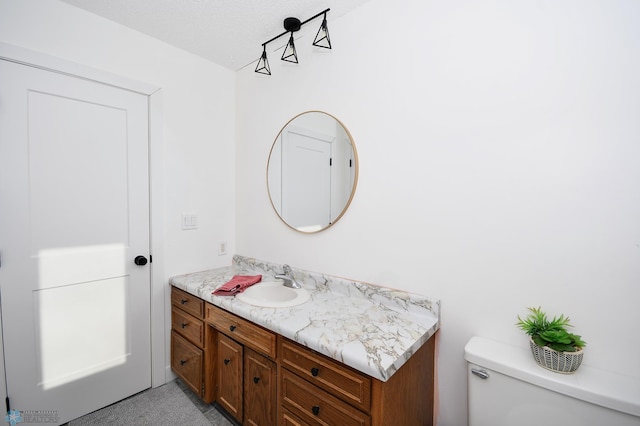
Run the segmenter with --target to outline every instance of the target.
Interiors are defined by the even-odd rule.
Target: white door
[[[304,129],[289,129],[283,134],[282,185],[282,215],[288,224],[294,228],[305,231],[316,231],[325,227],[331,223],[331,137]]]
[[[95,82],[0,60],[0,291],[7,387],[11,409],[21,412],[23,422],[28,423],[28,416],[46,415],[63,423],[150,387],[151,382],[150,327],[150,267],[135,265],[134,258],[139,255],[149,258],[148,107],[147,96]]]

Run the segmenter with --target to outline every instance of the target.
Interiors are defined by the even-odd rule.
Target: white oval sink
[[[304,303],[310,299],[310,294],[305,288],[295,289],[289,287],[285,287],[282,280],[275,280],[262,282],[252,285],[241,293],[237,294],[236,298],[241,301],[255,306],[279,308],[280,307],[289,307],[298,305]]]

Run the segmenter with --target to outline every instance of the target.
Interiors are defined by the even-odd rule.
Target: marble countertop
[[[311,299],[304,304],[285,308],[268,308],[249,305],[232,296],[219,296],[211,294],[214,290],[230,280],[232,276],[263,274],[263,282],[282,272],[282,266],[236,255],[232,266],[171,277],[170,284],[202,299],[272,331],[337,360],[381,381],[387,381],[439,328],[439,300],[419,295],[370,284],[299,270],[292,268],[294,277],[311,293]]]

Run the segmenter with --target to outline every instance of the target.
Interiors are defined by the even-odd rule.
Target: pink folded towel
[[[254,284],[259,283],[262,279],[262,275],[248,276],[250,275],[234,275],[232,279],[221,286],[211,294],[222,296],[232,296],[239,293],[243,292],[247,288]]]

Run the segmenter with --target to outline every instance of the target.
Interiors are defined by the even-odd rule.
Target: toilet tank
[[[468,404],[468,426],[640,426],[640,380],[596,369],[583,365],[574,374],[566,375],[545,370],[536,364],[528,348],[515,347],[480,337],[473,337],[465,347],[465,358],[467,362]]]

